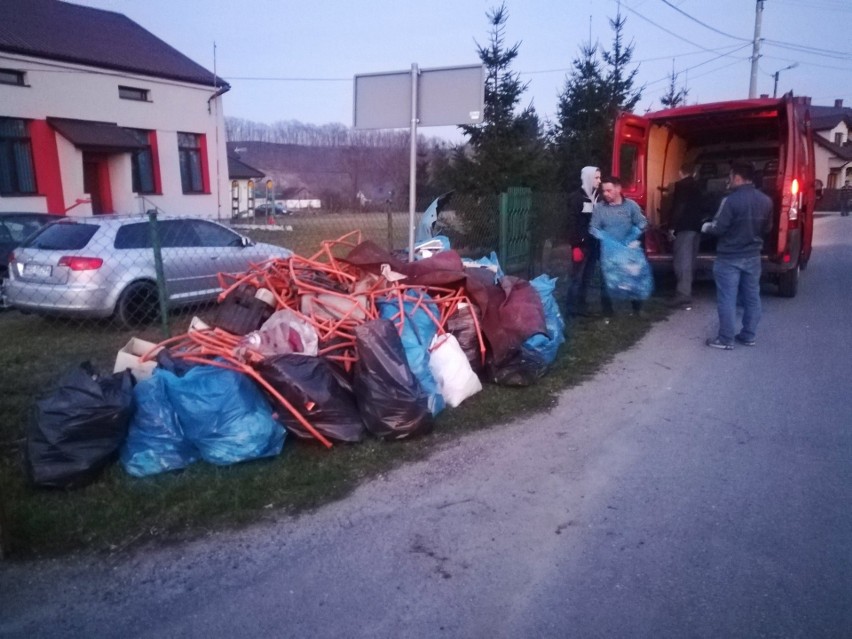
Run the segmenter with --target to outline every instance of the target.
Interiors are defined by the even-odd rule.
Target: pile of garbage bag
[[[386,440],[399,440],[430,432],[440,411],[457,406],[482,389],[482,380],[511,385],[530,385],[546,373],[564,339],[565,325],[553,295],[556,280],[543,275],[531,281],[503,274],[496,256],[464,261],[446,242],[432,243],[428,254],[408,263],[355,233],[325,242],[315,256],[269,260],[237,275],[220,273],[221,296],[206,323],[195,318],[187,332],[155,345],[135,338],[119,354],[112,378],[81,368],[41,402],[29,439],[30,476],[37,485],[80,486],[116,457],[131,476],[144,476],[181,469],[200,460],[215,464],[228,464],[279,455],[287,433],[331,447],[333,442],[357,443],[367,435]]]

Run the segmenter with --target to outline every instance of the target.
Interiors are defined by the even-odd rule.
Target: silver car
[[[151,226],[148,216],[98,216],[81,218],[68,218],[43,228],[14,251],[10,265],[7,292],[10,305],[21,310],[43,314],[90,317],[108,317],[114,315],[127,327],[149,322],[156,317],[158,294]],[[287,249],[269,244],[257,243],[211,220],[192,218],[160,218],[157,222],[169,308],[215,299],[220,292],[217,273],[243,273],[249,266],[274,257],[285,258],[293,254]]]

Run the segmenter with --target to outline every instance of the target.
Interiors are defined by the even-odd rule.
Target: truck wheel
[[[780,274],[778,281],[778,291],[780,296],[785,297],[792,298],[796,296],[797,292],[799,277],[800,267],[798,264],[796,267]]]
[[[152,282],[133,282],[122,293],[117,304],[116,311],[117,318],[124,327],[131,328],[148,325],[156,320],[159,316],[159,301],[157,287]]]

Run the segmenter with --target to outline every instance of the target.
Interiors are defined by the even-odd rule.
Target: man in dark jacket
[[[689,307],[691,303],[693,276],[695,261],[698,253],[702,221],[700,188],[694,176],[694,164],[685,164],[680,167],[679,175],[680,179],[675,183],[672,202],[672,218],[670,232],[674,235],[673,246],[673,266],[677,281],[676,293],[671,305],[677,307]]]
[[[569,195],[568,208],[568,239],[572,249],[572,278],[568,292],[567,309],[569,315],[587,315],[587,296],[588,288],[600,259],[600,245],[598,240],[589,234],[589,226],[593,207],[599,198],[599,188],[601,181],[601,174],[599,168],[592,166],[585,166],[581,171],[581,186]],[[605,314],[612,314],[612,304],[601,276],[601,303]]]
[[[733,190],[723,201],[713,221],[703,224],[702,231],[717,236],[717,254],[714,266],[714,276],[717,292],[717,307],[719,319],[718,337],[706,340],[707,345],[714,348],[731,350],[735,341],[743,345],[754,346],[756,342],[756,329],[761,316],[761,308],[759,284],[761,273],[761,251],[765,235],[770,231],[773,205],[770,198],[755,188],[753,183],[754,169],[750,163],[736,162],[731,165],[730,179]],[[743,306],[742,330],[735,334],[736,310],[738,292]]]

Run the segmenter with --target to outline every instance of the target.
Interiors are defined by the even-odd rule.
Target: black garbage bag
[[[498,366],[490,355],[486,358],[486,378],[499,385],[508,386],[529,386],[534,384],[548,372],[550,365],[542,353],[526,347],[522,347],[507,358]]]
[[[355,329],[357,361],[354,368],[354,387],[360,412],[368,431],[379,438],[396,440],[427,433],[433,428],[433,419],[428,405],[429,395],[421,386],[409,367],[397,329],[390,320],[382,319],[366,322]]]
[[[482,358],[477,330],[477,323],[481,324],[481,312],[474,304],[460,304],[454,313],[449,316],[447,323],[447,331],[455,336],[470,364],[473,371],[479,376],[483,371]]]
[[[106,466],[115,459],[127,433],[129,421],[133,412],[133,378],[128,370],[109,376],[100,376],[89,362],[84,362],[61,378],[56,389],[36,402],[33,419],[28,427],[26,453],[27,472],[34,484],[45,487],[62,488],[77,488],[93,481]]]
[[[329,439],[345,442],[359,442],[363,438],[364,427],[354,395],[348,382],[338,374],[335,366],[325,359],[313,356],[293,353],[266,358],[257,368],[257,372],[305,417],[312,426]],[[312,438],[311,434],[282,406],[278,406],[280,417],[289,431],[301,438]]]

